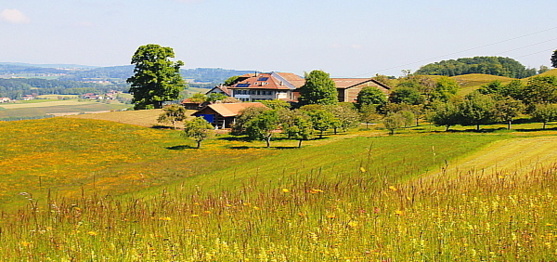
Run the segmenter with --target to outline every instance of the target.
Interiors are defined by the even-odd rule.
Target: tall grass
[[[7,261],[26,259],[33,261],[82,261],[86,260],[115,261],[518,261],[550,261],[556,256],[557,234],[556,204],[555,197],[557,168],[534,170],[524,176],[510,176],[502,174],[468,174],[458,179],[439,184],[399,184],[385,185],[379,182],[385,177],[374,177],[363,174],[339,181],[328,181],[312,176],[294,179],[289,187],[262,186],[246,182],[242,187],[224,193],[207,193],[201,190],[192,194],[186,184],[171,193],[164,192],[149,200],[139,198],[123,200],[105,196],[90,196],[75,200],[51,199],[44,205],[38,205],[30,198],[28,208],[17,213],[2,213],[0,256]]]

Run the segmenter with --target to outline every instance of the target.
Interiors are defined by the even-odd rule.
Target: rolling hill
[[[385,130],[360,132],[309,141],[303,149],[287,149],[296,142],[285,140],[277,141],[277,148],[264,149],[261,142],[246,142],[226,135],[214,138],[201,150],[189,149],[192,143],[180,137],[179,131],[155,129],[105,121],[85,119],[55,118],[43,120],[0,122],[0,148],[6,149],[0,154],[0,198],[4,206],[0,221],[3,243],[0,256],[7,260],[77,260],[98,259],[128,261],[339,261],[447,261],[451,260],[544,261],[551,260],[557,240],[554,236],[557,184],[553,167],[557,131],[477,133],[473,132],[437,133],[410,131],[401,135],[387,136]]]
[[[465,95],[474,91],[478,89],[483,85],[487,84],[494,81],[500,81],[505,84],[517,79],[507,77],[491,75],[483,74],[467,74],[465,75],[454,76],[450,78],[455,80],[460,84],[461,88],[457,94]]]

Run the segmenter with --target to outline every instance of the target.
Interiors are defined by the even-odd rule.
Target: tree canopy
[[[557,50],[555,50],[552,55],[551,60],[552,66],[555,68],[557,68]]]
[[[128,78],[127,82],[131,84],[130,92],[133,96],[133,102],[135,105],[135,109],[162,108],[163,102],[175,100],[179,98],[179,93],[187,86],[180,73],[180,67],[185,64],[179,60],[175,62],[169,60],[175,56],[173,49],[169,47],[164,47],[154,44],[147,44],[139,47],[132,58],[131,63],[135,65],[134,74],[132,77]]]
[[[369,105],[373,104],[378,105],[382,105],[386,104],[387,100],[387,95],[377,88],[372,86],[368,86],[363,88],[362,89],[358,94],[357,97],[357,103],[358,107],[360,107],[364,105]]]
[[[422,75],[437,75],[452,76],[476,73],[503,76],[514,78],[523,78],[535,75],[538,72],[533,68],[527,68],[519,62],[511,58],[503,57],[499,57],[477,56],[479,57],[467,58],[461,58],[454,60],[445,60],[429,64],[421,67],[416,73]]]
[[[324,72],[320,70],[315,70],[305,75],[306,81],[304,85],[300,89],[300,94],[299,101],[301,105],[315,104],[326,105],[336,105],[338,102],[338,93],[334,81],[330,78],[329,74]]]
[[[187,110],[182,106],[177,104],[170,104],[172,105],[168,105],[163,108],[163,113],[160,114],[157,120],[158,122],[163,123],[171,123],[173,127],[173,129],[176,129],[176,122],[179,122],[185,120],[187,116],[186,115]]]
[[[197,117],[189,121],[184,124],[184,135],[195,140],[197,144],[197,148],[199,149],[201,145],[201,142],[211,136],[213,131],[213,126],[209,123],[202,117]]]

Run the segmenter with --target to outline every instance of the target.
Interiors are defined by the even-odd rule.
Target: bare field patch
[[[1,106],[7,110],[14,109],[30,108],[43,107],[71,106],[82,105],[94,104],[98,102],[93,101],[89,101],[83,102],[76,100],[58,100],[56,101],[49,101],[34,103],[20,103],[8,104],[4,104]]]
[[[111,112],[92,114],[85,114],[81,115],[69,116],[68,117],[84,119],[88,119],[103,120],[146,127],[151,127],[161,125],[161,124],[157,122],[157,119],[162,112],[162,110],[158,109],[154,109],[152,110],[135,110],[115,112]],[[178,129],[183,127],[183,123],[178,123],[177,125]],[[192,111],[188,111],[188,115],[194,112],[193,109]]]

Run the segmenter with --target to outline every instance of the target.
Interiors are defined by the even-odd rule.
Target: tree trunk
[[[476,131],[480,131],[480,124],[477,124],[476,127]]]
[[[304,140],[300,139],[298,144],[298,148],[301,148],[302,144],[302,141]]]
[[[201,140],[198,140],[197,143],[197,149],[199,149],[201,145]]]
[[[334,134],[337,135],[337,128],[336,127],[332,129],[334,129]]]
[[[508,121],[508,130],[511,130],[512,126],[512,121]]]
[[[266,138],[266,148],[270,148],[270,142],[272,135],[268,135]]]
[[[321,130],[320,129],[320,134],[319,138],[322,139],[323,135],[323,132],[325,131]]]
[[[542,129],[545,130],[546,129],[546,125],[547,121],[546,123],[544,120]]]
[[[449,131],[450,125],[446,125],[446,131],[445,129],[446,132]]]

